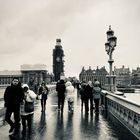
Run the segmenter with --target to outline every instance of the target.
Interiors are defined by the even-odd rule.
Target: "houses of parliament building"
[[[94,84],[94,81],[96,78],[99,82],[100,81],[101,86],[105,87],[103,86],[105,86],[107,82],[107,78],[106,77],[108,74],[107,69],[106,71],[105,67],[99,68],[98,66],[96,69],[92,70],[90,66],[88,70],[87,68],[87,70],[83,67],[79,75],[79,80],[82,81],[89,82],[87,81],[92,81]]]

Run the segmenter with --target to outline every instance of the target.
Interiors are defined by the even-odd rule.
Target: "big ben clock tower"
[[[56,42],[55,49],[53,49],[53,70],[55,81],[56,81],[60,80],[60,76],[63,72],[64,74],[64,59],[63,61],[64,54],[61,44],[61,39],[56,39]]]

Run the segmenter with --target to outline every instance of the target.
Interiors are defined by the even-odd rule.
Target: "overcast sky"
[[[106,41],[106,31],[108,30],[108,26],[111,25],[115,33],[115,36],[117,36],[117,45],[113,54],[113,57],[115,61],[113,65],[120,68],[123,64],[131,69],[140,66],[140,4],[140,0],[59,0],[0,0],[0,70],[20,70],[20,65],[25,64],[35,64],[37,63],[46,64],[49,72],[52,72],[52,52],[55,46],[57,38],[61,38],[62,42],[62,46],[65,54],[65,72],[66,76],[77,76],[80,72],[84,65],[87,70],[90,65],[93,70],[98,66],[100,67],[104,66],[108,69],[108,55],[106,54],[104,45]]]

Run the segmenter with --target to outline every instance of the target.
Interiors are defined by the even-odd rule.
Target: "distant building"
[[[55,49],[53,49],[53,72],[55,81],[61,80],[60,79],[61,75],[64,75],[64,58],[63,60],[64,56],[64,52],[61,45],[61,39],[56,39],[56,42]]]
[[[131,85],[131,73],[129,68],[125,68],[123,64],[122,68],[118,68],[114,67],[114,73],[116,76],[116,86],[119,87],[126,87]]]
[[[131,84],[134,85],[140,85],[140,68],[138,66],[136,70],[133,69],[132,72]]]
[[[94,84],[94,80],[97,79],[101,84],[101,86],[105,86],[107,84],[107,80],[106,75],[108,75],[108,73],[105,68],[105,67],[100,68],[99,70],[98,66],[96,70],[92,70],[90,66],[89,69],[85,70],[85,69],[83,66],[81,73],[79,75],[79,80],[82,81],[89,82],[87,81],[92,81]]]
[[[3,70],[5,71],[0,71],[0,86],[6,86],[10,85],[13,78],[14,77],[18,77],[21,82],[23,78],[21,71],[13,71]]]
[[[47,68],[46,70],[46,65],[41,64],[37,64],[33,65],[23,64],[25,65],[21,65],[20,71],[10,71],[6,70],[4,71],[0,71],[0,86],[6,86],[10,85],[13,78],[14,77],[18,77],[22,83],[26,83],[29,84],[29,85],[31,89],[35,86],[33,85],[38,85],[42,83],[42,81],[46,81],[44,82],[48,83],[52,82],[53,78],[53,75],[48,73]]]

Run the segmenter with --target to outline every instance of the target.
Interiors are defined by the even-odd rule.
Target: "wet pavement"
[[[29,133],[22,135],[22,128],[21,126],[21,130],[18,135],[17,135],[13,138],[14,137],[9,137],[9,127],[6,123],[1,126],[0,129],[0,140],[13,140],[11,139],[18,140],[70,140],[137,140],[130,132],[125,129],[122,125],[115,121],[110,118],[112,117],[107,116],[107,114],[102,111],[97,115],[93,113],[94,114],[85,114],[83,110],[83,112],[81,112],[80,103],[80,98],[77,98],[77,94],[75,97],[75,102],[74,111],[73,113],[69,112],[68,111],[67,103],[65,100],[65,104],[64,111],[63,113],[57,111],[57,97],[55,93],[51,94],[50,94],[47,101],[47,105],[46,112],[41,113],[40,101],[36,101],[39,102],[35,104],[35,110],[33,122],[33,128],[32,133],[29,134]]]

